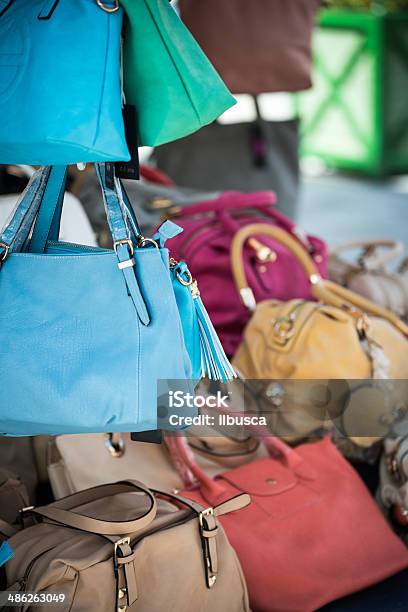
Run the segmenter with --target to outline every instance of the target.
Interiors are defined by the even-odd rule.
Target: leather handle
[[[251,501],[249,494],[244,493],[233,497],[224,502],[214,507],[214,514],[217,516],[221,516],[230,512],[241,509],[249,505]],[[158,497],[163,498],[184,506],[193,511],[198,515],[206,508],[194,501],[174,493],[165,492],[155,489],[151,489]]]
[[[374,240],[362,240],[350,241],[330,248],[330,255],[338,255],[345,252],[356,249],[360,249],[364,251],[359,258],[359,261],[364,268],[368,270],[380,267],[402,255],[404,251],[404,245],[400,242],[389,240],[376,239]],[[385,249],[385,251],[381,254],[377,252],[381,249]]]
[[[193,452],[189,445],[185,436],[179,435],[169,435],[164,438],[173,464],[186,486],[191,485],[191,478],[189,472],[193,475],[194,479],[198,481],[202,490],[204,497],[210,501],[221,499],[225,497],[225,487],[221,479],[215,480],[211,479],[199,465],[196,460]],[[271,457],[284,463],[288,469],[301,478],[310,480],[314,480],[316,475],[299,454],[282,440],[275,436],[271,435],[267,429],[262,427],[253,428],[255,434],[265,445]]]
[[[46,191],[51,170],[51,167],[42,167],[33,174],[30,179],[28,184],[18,200],[11,218],[2,230],[0,237],[0,243],[8,246],[11,252],[19,250],[27,239],[36,216],[42,199]]]
[[[14,2],[14,0],[0,0],[0,16],[1,18],[12,5]]]
[[[309,278],[315,276],[320,278],[319,272],[313,260],[303,245],[286,231],[278,227],[263,223],[253,223],[245,226],[236,233],[231,244],[231,251],[230,255],[231,267],[235,284],[241,296],[243,302],[249,309],[253,310],[256,304],[252,290],[249,286],[245,271],[243,256],[244,245],[248,239],[260,235],[273,237],[277,241],[285,246],[291,251],[302,266],[306,274]]]
[[[231,247],[231,266],[235,282],[244,304],[256,306],[252,291],[247,282],[242,254],[245,241],[252,235],[265,235],[270,236],[288,248],[296,258],[302,266],[310,282],[311,292],[315,299],[329,305],[347,310],[351,308],[360,309],[368,314],[381,317],[391,323],[404,335],[408,337],[408,326],[392,312],[377,305],[373,302],[333,282],[321,278],[319,271],[309,254],[303,246],[289,234],[280,228],[260,223],[245,226],[234,237]]]
[[[33,228],[32,235],[30,240],[29,251],[35,253],[43,253],[48,239],[58,240],[59,231],[67,178],[68,166],[51,166],[47,185]],[[57,229],[57,236],[50,235]]]
[[[49,505],[28,510],[27,512],[56,522],[69,527],[96,534],[122,536],[136,532],[147,527],[154,520],[157,510],[156,498],[152,492],[139,481],[128,480],[111,484],[99,486],[73,494]],[[150,506],[147,512],[139,518],[127,521],[104,521],[73,512],[72,509],[94,501],[122,493],[141,492],[146,494],[150,501]]]
[[[380,317],[386,320],[390,323],[404,335],[408,338],[408,325],[402,321],[399,317],[387,309],[379,306],[370,300],[356,293],[329,280],[320,279],[320,282],[312,286],[312,293],[317,299],[327,304],[343,308],[350,305],[362,310],[366,313],[371,315]]]

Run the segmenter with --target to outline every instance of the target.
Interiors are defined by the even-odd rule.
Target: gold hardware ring
[[[115,2],[114,6],[110,8],[104,4],[102,0],[96,0],[96,4],[104,11],[108,13],[113,13],[118,11],[120,7],[119,5],[119,1],[117,0],[115,0]]]
[[[9,252],[9,246],[3,243],[0,243],[0,263],[4,262]]]
[[[139,240],[138,245],[142,249],[145,245],[150,243],[151,244],[157,249],[159,249],[159,247],[156,241],[150,238],[146,238],[142,236],[141,236]]]
[[[183,278],[183,276],[178,272],[176,272],[176,276],[179,282],[184,286],[188,286],[192,285],[194,279],[193,278],[190,271],[188,270],[184,270],[186,271],[182,274],[185,274],[187,278]]]

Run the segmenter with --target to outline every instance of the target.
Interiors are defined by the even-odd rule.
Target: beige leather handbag
[[[97,434],[65,435],[56,437],[50,444],[48,471],[54,497],[59,498],[90,487],[126,478],[143,480],[147,485],[158,489],[173,490],[181,489],[183,485],[170,460],[166,445],[135,442],[130,441],[130,434]],[[197,453],[200,465],[210,476],[214,476],[225,469],[234,467],[250,461],[264,452],[257,441],[251,437],[236,441],[220,434],[207,437],[192,436],[189,429],[189,441]]]
[[[377,304],[392,311],[400,317],[406,319],[408,315],[408,280],[405,274],[408,267],[408,257],[403,261],[396,272],[391,271],[385,266],[403,254],[404,250],[402,243],[388,240],[362,240],[347,243],[331,248],[329,259],[329,275],[330,279],[371,300]],[[355,262],[350,262],[341,257],[342,254],[357,249],[362,251]]]
[[[330,281],[323,280],[319,275],[312,259],[301,244],[279,228],[263,224],[254,224],[245,227],[236,234],[231,248],[231,263],[236,284],[241,295],[246,296],[251,290],[246,279],[242,255],[242,250],[247,239],[255,236],[262,240],[262,235],[268,235],[284,244],[302,264],[311,284],[311,291],[317,302],[294,300],[287,302],[267,300],[258,304],[245,330],[243,340],[233,361],[234,367],[247,379],[263,379],[265,388],[264,393],[266,401],[270,400],[269,392],[274,379],[311,380],[408,378],[408,326],[395,315],[364,298]],[[280,414],[288,439],[294,439],[307,435],[316,429],[317,422],[314,414],[296,406],[287,406]],[[353,414],[347,416],[349,434],[361,430],[361,419],[367,422],[366,434],[355,435],[367,438],[364,443],[369,445],[378,437],[370,436],[370,421],[375,415],[363,414],[354,408]]]
[[[23,513],[25,518],[33,517],[40,522],[24,529],[9,540],[15,556],[6,564],[7,589],[21,597],[25,592],[38,594],[38,601],[34,603],[22,603],[16,610],[35,610],[39,612],[49,610],[51,603],[62,612],[137,612],[161,612],[165,610],[213,612],[245,612],[249,610],[245,581],[236,555],[217,520],[218,516],[244,507],[250,503],[249,495],[242,494],[213,508],[204,508],[200,505],[177,496],[150,490],[138,482],[124,481],[93,488],[60,500],[50,505],[29,510]]]

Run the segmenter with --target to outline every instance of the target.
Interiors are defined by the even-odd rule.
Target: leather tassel
[[[175,290],[181,317],[185,316],[190,321],[187,325],[187,337],[197,348],[190,350],[190,358],[194,361],[193,368],[196,378],[205,378],[226,382],[235,378],[236,374],[226,355],[209,316],[201,299],[197,283],[185,262],[179,262],[170,257],[170,266],[173,276],[173,282],[176,282]],[[184,288],[181,293],[184,297],[180,298],[180,286]],[[198,349],[199,344],[199,364],[198,362]]]
[[[226,355],[197,289],[197,294],[193,293],[194,303],[198,319],[200,338],[201,366],[202,370],[202,376],[207,377],[212,380],[218,380],[224,382],[231,380],[237,376]]]

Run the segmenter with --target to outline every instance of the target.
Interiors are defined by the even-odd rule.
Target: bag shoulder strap
[[[47,506],[27,509],[23,514],[33,514],[56,522],[65,526],[96,534],[121,536],[139,531],[150,525],[156,516],[157,506],[155,497],[151,491],[140,482],[129,480],[95,487],[82,491],[61,499]],[[128,492],[143,492],[150,500],[150,507],[141,517],[128,521],[104,521],[73,512],[74,508],[108,497]]]

